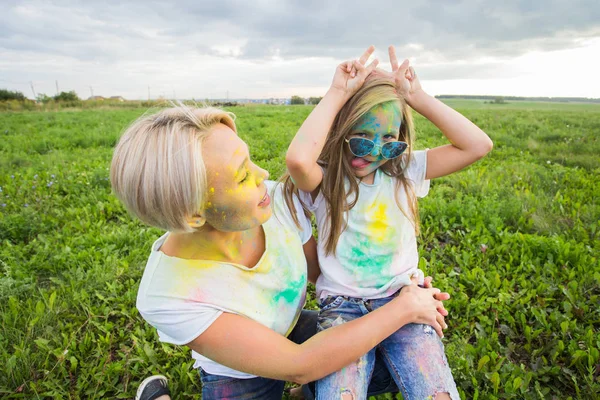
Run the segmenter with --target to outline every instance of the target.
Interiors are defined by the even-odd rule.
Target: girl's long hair
[[[402,97],[397,93],[394,81],[383,73],[376,71],[368,76],[364,84],[348,101],[336,116],[318,161],[326,170],[320,188],[326,201],[330,224],[325,238],[318,238],[326,241],[325,254],[334,254],[340,234],[347,228],[344,213],[356,206],[359,189],[359,180],[355,177],[345,150],[347,146],[345,139],[352,133],[352,128],[359,120],[364,115],[375,106],[392,101],[400,103],[402,119],[398,140],[406,142],[409,146],[402,156],[388,161],[380,167],[383,173],[396,178],[396,203],[402,212],[414,226],[415,234],[419,234],[418,206],[413,186],[404,175],[404,170],[412,156],[412,148],[414,140],[414,129],[411,110]],[[297,225],[296,211],[292,199],[293,194],[299,193],[288,172],[281,179],[284,184],[284,198]],[[397,195],[401,189],[405,191],[408,201],[409,210],[404,210]],[[305,212],[308,216],[308,208],[302,203]],[[346,179],[349,183],[347,191],[345,183]]]

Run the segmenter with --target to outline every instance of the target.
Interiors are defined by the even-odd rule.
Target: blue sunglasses
[[[364,138],[353,138],[344,140],[349,144],[350,151],[357,157],[364,157],[371,153],[376,146],[380,148],[381,155],[387,159],[394,159],[401,155],[409,146],[406,142],[398,141],[388,142],[382,145],[377,145],[371,140]]]

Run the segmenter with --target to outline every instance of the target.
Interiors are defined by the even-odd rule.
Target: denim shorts
[[[240,400],[280,400],[283,394],[285,381],[259,377],[247,379],[242,379],[210,374],[199,368],[199,372],[202,386],[202,400],[209,400],[225,399]],[[383,361],[382,357],[378,352],[374,364],[372,378],[368,387],[368,395],[374,395],[399,392],[396,385]],[[302,343],[314,335],[317,331],[317,325],[318,311],[303,310],[295,327],[288,338],[298,344]],[[315,381],[301,387],[306,400],[314,399],[315,387]]]
[[[343,393],[351,394],[353,399],[366,399],[369,394],[367,387],[374,369],[377,351],[382,355],[383,361],[405,400],[433,398],[439,393],[448,393],[453,400],[460,400],[444,351],[444,346],[434,329],[430,325],[414,324],[407,324],[391,335],[357,361],[341,370],[319,380],[316,385],[316,398],[322,400],[339,399]],[[321,331],[359,318],[391,301],[396,295],[384,298],[368,300],[343,296],[329,296],[320,302],[320,311],[318,319],[318,330]]]

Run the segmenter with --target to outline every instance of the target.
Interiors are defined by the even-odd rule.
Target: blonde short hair
[[[187,220],[199,214],[206,201],[207,178],[202,153],[202,144],[212,127],[222,122],[236,132],[233,114],[220,109],[209,107],[198,108],[181,105],[163,110],[155,114],[141,116],[126,129],[115,148],[110,171],[111,184],[115,194],[124,204],[127,210],[146,224],[170,231],[189,232],[194,231]]]

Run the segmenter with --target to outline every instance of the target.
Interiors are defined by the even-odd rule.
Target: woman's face
[[[346,144],[345,152],[348,158],[353,171],[358,178],[364,178],[374,173],[376,169],[385,164],[388,160],[381,155],[381,146],[387,142],[393,141],[397,141],[399,137],[399,132],[402,120],[402,115],[399,102],[391,101],[376,106],[372,108],[358,120],[356,124],[353,126],[350,134],[346,139],[357,137],[368,139],[373,141],[376,144],[371,153],[363,157],[358,157],[352,154],[349,149],[348,144]]]
[[[250,161],[248,147],[231,128],[223,124],[217,124],[203,143],[203,156],[205,164],[208,184],[207,193],[207,201],[205,205],[203,215],[206,219],[206,223],[220,231],[243,231],[261,225],[268,220],[272,212],[270,205],[270,200],[264,180],[268,178],[269,173]]]

